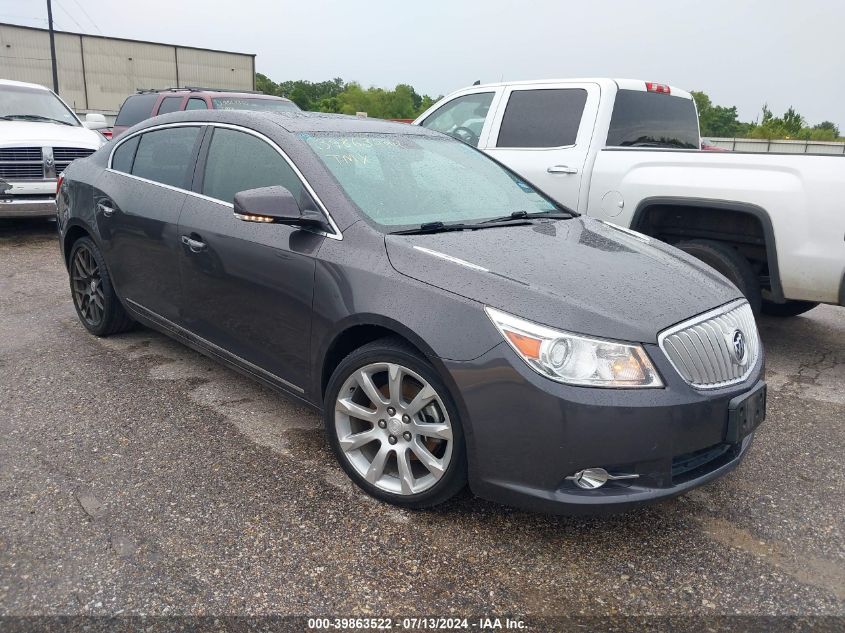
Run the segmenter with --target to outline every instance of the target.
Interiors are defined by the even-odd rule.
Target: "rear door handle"
[[[183,235],[181,238],[182,243],[188,246],[192,252],[197,253],[205,249],[207,245],[203,242],[198,240],[193,239],[189,236]]]
[[[577,174],[579,169],[571,167],[564,165],[555,165],[547,168],[547,172],[553,174],[557,173],[568,174]]]
[[[115,213],[116,209],[108,204],[104,202],[98,202],[96,206],[97,206],[97,210],[105,216],[108,217],[112,216]]]

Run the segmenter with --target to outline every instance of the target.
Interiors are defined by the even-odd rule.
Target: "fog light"
[[[577,472],[573,476],[568,478],[573,480],[577,486],[583,489],[596,489],[601,487],[608,481],[609,477],[608,472],[602,468],[589,468]]]
[[[610,474],[603,468],[588,468],[577,472],[573,475],[566,477],[566,479],[574,482],[579,488],[591,490],[600,488],[611,480],[616,480],[635,479],[639,477],[639,474],[620,474],[614,475]]]

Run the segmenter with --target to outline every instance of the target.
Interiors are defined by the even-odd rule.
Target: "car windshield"
[[[79,121],[74,115],[53,93],[46,90],[21,86],[2,85],[0,89],[0,119],[7,120],[53,121],[74,126],[80,126]]]
[[[300,134],[326,166],[349,197],[367,217],[383,227],[412,227],[432,222],[465,223],[487,220],[520,211],[531,213],[557,211],[560,207],[524,181],[478,151],[461,142],[445,137],[434,137],[411,134],[365,134],[308,132]]]
[[[212,99],[212,104],[215,109],[228,110],[240,110],[269,111],[273,112],[280,111],[298,111],[299,107],[291,101],[279,99],[256,98],[242,97],[217,97]]]

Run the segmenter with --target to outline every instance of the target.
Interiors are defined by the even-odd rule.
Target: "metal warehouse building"
[[[59,31],[54,31],[60,96],[78,112],[116,113],[125,98],[140,88],[156,88],[198,86],[238,90],[254,90],[255,55]],[[48,30],[0,23],[0,78],[36,83],[52,88],[51,56]]]

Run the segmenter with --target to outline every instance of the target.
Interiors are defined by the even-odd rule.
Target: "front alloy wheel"
[[[327,428],[340,462],[349,475],[369,493],[384,500],[408,507],[426,507],[446,500],[464,485],[463,448],[460,426],[450,412],[445,389],[430,366],[401,345],[395,351],[410,355],[407,359],[396,356],[386,349],[381,355],[367,346],[347,357],[335,373],[327,395],[333,399],[326,415]]]

